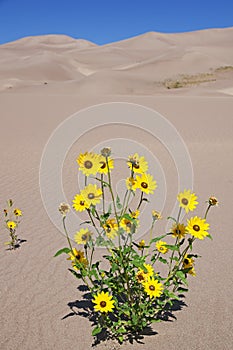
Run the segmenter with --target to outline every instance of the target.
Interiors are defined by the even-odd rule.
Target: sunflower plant
[[[114,168],[114,162],[109,148],[104,148],[99,155],[89,152],[79,155],[77,162],[85,178],[85,187],[73,197],[73,209],[78,212],[86,212],[86,219],[71,239],[66,228],[66,219],[71,207],[65,203],[60,204],[59,210],[62,215],[64,230],[67,238],[68,246],[58,251],[55,256],[65,253],[71,262],[70,272],[87,286],[93,303],[89,311],[90,320],[94,321],[94,326],[92,334],[97,340],[101,336],[117,338],[120,343],[127,339],[138,338],[143,330],[154,322],[163,320],[175,303],[179,302],[188,290],[188,276],[196,276],[195,262],[200,256],[192,251],[196,240],[202,240],[207,237],[212,239],[206,219],[210,208],[218,204],[217,198],[213,197],[209,198],[206,211],[203,217],[193,216],[180,220],[183,216],[195,210],[198,204],[197,197],[191,190],[185,190],[178,194],[179,211],[176,218],[168,217],[170,224],[170,230],[161,234],[156,234],[156,222],[162,218],[161,213],[153,209],[151,215],[151,222],[148,227],[149,236],[148,240],[137,240],[137,233],[140,233],[140,211],[142,204],[149,201],[149,197],[153,194],[157,187],[156,181],[148,171],[148,163],[144,157],[137,154],[129,156],[126,162],[130,175],[125,179],[125,195],[121,198],[113,191],[111,174]],[[95,260],[95,253],[96,247],[102,247],[106,250],[101,260]],[[111,206],[106,204],[107,195],[111,197]],[[132,208],[131,201],[132,197],[137,204]]]
[[[17,231],[21,220],[22,214],[23,216],[22,211],[18,208],[14,208],[13,205],[14,204],[12,199],[7,200],[7,208],[4,209],[4,216],[5,226],[9,233],[10,239],[10,241],[6,242],[5,241],[5,245],[8,245],[9,249],[15,249],[19,247],[21,242],[22,241],[18,238]]]

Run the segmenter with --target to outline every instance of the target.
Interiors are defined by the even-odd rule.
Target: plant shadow
[[[17,244],[15,244],[14,248],[10,247],[6,248],[7,251],[15,250],[20,248],[23,243],[27,242],[27,240],[25,239],[18,239]]]
[[[77,289],[83,293],[82,300],[78,300],[72,301],[67,304],[71,311],[66,315],[62,317],[62,321],[68,317],[79,316],[89,319],[92,323],[92,327],[97,325],[97,318],[94,309],[92,301],[92,296],[88,289],[85,285],[80,285]],[[162,312],[157,315],[155,322],[162,322],[160,321],[172,322],[177,319],[174,313],[181,310],[188,305],[182,300],[173,300],[171,305],[167,304]],[[128,341],[131,345],[135,342],[140,344],[144,344],[143,339],[148,336],[151,336],[159,334],[150,326],[147,326],[143,331],[134,334],[130,333],[126,335],[124,342]],[[115,338],[109,334],[107,330],[102,330],[102,332],[96,335],[92,346],[95,346],[105,341],[110,339],[115,340]],[[178,296],[183,299],[186,297],[183,295]],[[112,317],[114,318],[114,314]]]

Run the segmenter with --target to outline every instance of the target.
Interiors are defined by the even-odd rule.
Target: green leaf
[[[118,209],[122,209],[122,205],[121,205],[119,196],[117,194],[116,203]]]
[[[122,327],[118,328],[116,332],[119,333],[126,333],[127,331],[124,326],[120,326]]]
[[[183,245],[184,241],[185,243],[185,238],[184,238],[179,242],[179,246]]]
[[[148,202],[150,201],[146,198],[143,198],[142,201],[144,201]]]
[[[95,206],[92,205],[89,210],[90,210],[91,213],[94,217],[95,211]]]
[[[183,271],[178,271],[177,270],[176,275],[185,285],[188,285],[187,281],[185,277],[185,275]]]
[[[170,250],[174,251],[178,251],[179,249],[179,247],[175,245],[172,245],[164,244],[164,247],[168,248]]]
[[[177,300],[180,300],[180,298],[173,293],[171,292],[169,292],[169,297]]]
[[[79,279],[83,276],[79,273],[78,273],[75,271],[71,269],[67,269],[77,278]]]
[[[167,260],[161,257],[159,257],[158,260],[164,264],[167,264],[168,263]]]
[[[124,339],[122,335],[120,335],[119,337],[118,335],[118,340],[120,344],[122,344]]]
[[[188,258],[193,258],[191,257],[197,258],[201,258],[202,256],[201,255],[193,254],[188,254]]]
[[[56,257],[62,254],[63,253],[67,254],[71,251],[70,248],[63,248],[59,250],[59,252],[58,250],[54,256],[55,257]]]
[[[96,240],[96,245],[99,246],[103,246],[105,241],[103,237],[102,236],[98,236]]]
[[[81,223],[80,224],[80,225],[87,224],[91,224],[91,221],[85,221]]]
[[[112,263],[111,270],[113,273],[118,270],[119,266],[115,263]]]
[[[146,268],[144,266],[144,259],[143,261],[138,259],[134,259],[132,262],[132,263],[135,267],[145,269],[146,272]]]
[[[132,218],[132,216],[126,213],[127,214],[125,214],[121,217],[129,220],[133,222],[133,221],[136,219]]]
[[[179,260],[179,258],[174,256],[169,258],[171,259],[169,260],[176,261],[178,262]]]
[[[93,329],[92,334],[92,336],[96,336],[98,334],[102,331],[102,328],[98,326],[97,326]]]
[[[207,237],[212,240],[213,240],[213,237],[209,234],[205,237]]]
[[[174,218],[170,216],[168,216],[167,219],[168,221],[170,219],[176,222],[177,224],[177,220]]]
[[[188,288],[179,287],[177,290],[179,293],[188,292]]]
[[[160,236],[152,239],[150,242],[151,243],[149,244],[154,243],[158,241],[167,236],[167,234]]]

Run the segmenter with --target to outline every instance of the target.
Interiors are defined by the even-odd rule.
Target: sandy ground
[[[39,185],[39,166],[44,147],[51,134],[60,123],[80,109],[104,102],[130,102],[153,108],[167,118],[177,129],[185,141],[191,156],[194,172],[194,189],[201,205],[212,193],[219,198],[220,206],[211,211],[209,218],[214,241],[206,240],[197,243],[197,251],[203,257],[196,265],[197,277],[190,279],[190,291],[185,300],[187,306],[174,313],[178,320],[156,324],[153,328],[157,335],[144,337],[143,344],[125,344],[121,346],[115,343],[99,344],[98,349],[154,349],[229,350],[233,348],[232,255],[233,236],[231,232],[232,214],[232,183],[233,121],[232,117],[233,105],[232,93],[233,81],[230,72],[220,72],[216,81],[179,89],[167,89],[161,86],[151,89],[150,75],[159,79],[174,78],[178,74],[198,74],[222,67],[233,65],[233,52],[229,44],[232,40],[233,29],[225,29],[172,36],[157,36],[153,33],[100,48],[84,41],[78,43],[66,38],[30,38],[0,47],[2,63],[0,77],[1,84],[0,103],[1,122],[0,135],[1,162],[0,205],[3,210],[5,200],[12,197],[25,214],[19,231],[20,237],[27,240],[20,249],[10,252],[5,250],[3,243],[7,238],[7,234],[2,227],[0,238],[1,313],[0,326],[0,349],[33,349],[43,350],[75,348],[81,350],[92,349],[91,325],[88,320],[80,316],[68,316],[71,312],[68,304],[81,298],[81,293],[77,288],[79,284],[67,270],[68,262],[62,257],[53,259],[54,252],[65,245],[65,238],[51,222],[42,204]],[[127,128],[118,126],[117,135],[126,137],[128,133],[154,152],[163,166],[168,189],[167,204],[164,209],[164,218],[168,214],[178,190],[177,177],[174,166],[164,150],[151,135],[138,132],[133,125]],[[104,127],[93,131],[80,140],[67,156],[66,166],[71,170],[64,169],[66,190],[69,198],[76,192],[73,174],[76,170],[74,158],[77,151],[85,150],[102,140],[116,135],[116,129]],[[69,80],[69,75],[75,76],[70,66],[74,54],[77,49],[79,53],[77,60],[81,64],[74,79]],[[156,48],[173,61],[163,65],[167,60],[162,56],[159,67],[152,61]],[[56,62],[63,65],[64,71],[56,70]],[[208,52],[210,59],[202,60],[199,55],[206,56]],[[127,72],[114,69],[123,65]],[[24,65],[23,58],[31,62]],[[41,45],[46,45],[46,50],[41,50]],[[54,44],[57,50],[49,50]],[[184,48],[179,58],[180,47]],[[169,65],[169,76],[165,71]],[[68,52],[63,46],[69,46]],[[95,56],[91,50],[96,50]],[[66,65],[66,55],[69,59]]]

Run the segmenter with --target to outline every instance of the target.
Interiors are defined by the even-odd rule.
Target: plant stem
[[[102,202],[103,208],[103,214],[105,214],[105,198],[104,189],[103,178],[103,174],[101,174],[101,184],[102,194],[102,198],[103,204]]]
[[[91,220],[93,226],[97,232],[100,237],[100,233],[93,219],[91,214],[90,209],[86,209]]]
[[[137,205],[137,209],[138,211],[143,201],[143,192],[142,190],[140,200],[138,206]]]
[[[207,215],[210,209],[211,205],[209,204],[206,210],[204,218],[205,220],[207,217]]]
[[[70,239],[68,235],[68,234],[65,223],[66,216],[63,216],[63,225],[66,236],[69,246],[71,250],[72,255],[73,254],[73,250]]]
[[[108,171],[108,178],[109,184],[109,188],[111,195],[113,203],[115,216],[118,224],[119,226],[119,222],[116,208],[114,195],[113,192],[111,182],[110,170],[109,168],[108,157],[106,157],[106,163]]]
[[[177,222],[178,225],[179,222],[182,208],[180,206],[179,210],[176,222]]]

